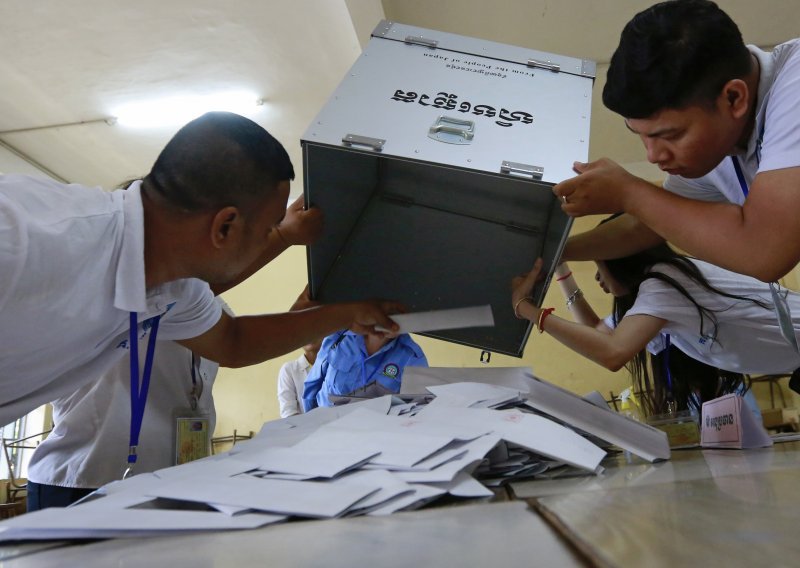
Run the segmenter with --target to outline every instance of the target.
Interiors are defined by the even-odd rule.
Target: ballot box
[[[520,358],[533,325],[514,316],[510,299],[510,279],[530,269],[536,257],[544,257],[546,275],[533,292],[536,303],[542,301],[571,225],[550,188],[573,175],[572,162],[588,160],[590,113],[595,67],[594,62],[384,21],[375,28],[369,43],[302,136],[305,201],[324,212],[325,224],[322,238],[307,250],[309,285],[312,298],[325,302],[378,298],[402,300],[412,312],[491,304],[496,326],[435,332],[426,335]]]

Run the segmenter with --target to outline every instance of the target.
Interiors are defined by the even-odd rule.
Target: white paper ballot
[[[148,493],[154,497],[233,506],[253,509],[271,513],[312,517],[335,517],[365,497],[379,490],[379,487],[357,486],[347,484],[339,485],[333,482],[289,481],[273,479],[260,479],[246,475],[229,478],[205,478],[183,479],[173,483],[166,483],[152,488]]]
[[[258,513],[230,516],[218,512],[138,509],[107,509],[99,510],[87,507],[71,507],[67,508],[48,508],[4,521],[0,529],[0,542],[19,540],[69,539],[92,538],[131,538],[188,533],[197,531],[243,529],[250,529],[285,520],[285,516]]]
[[[398,333],[414,333],[439,330],[476,327],[494,327],[494,320],[491,306],[487,305],[471,307],[392,315],[389,317],[400,326]],[[384,328],[376,326],[379,331],[389,331]]]
[[[303,448],[292,447],[288,448],[274,447],[247,454],[247,459],[258,465],[259,469],[274,473],[293,474],[315,477],[332,478],[347,470],[355,468],[363,464],[381,452],[375,450],[356,447],[351,449]]]

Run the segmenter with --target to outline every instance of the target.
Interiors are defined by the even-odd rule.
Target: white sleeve
[[[159,339],[167,339],[176,340],[192,338],[201,335],[213,327],[221,319],[222,309],[220,303],[216,301],[215,297],[208,284],[198,279],[188,279],[182,282],[183,286],[178,299],[162,319],[159,329]]]
[[[25,223],[13,203],[4,196],[0,194],[0,310],[14,291],[19,281],[27,257],[28,239]]]
[[[761,150],[761,160],[759,164],[759,172],[800,166],[800,95],[800,42],[796,41],[779,47],[781,51],[776,60],[776,78],[770,90],[770,95],[767,103],[764,134]]]
[[[289,375],[287,369],[290,363],[285,363],[281,368],[279,372],[278,383],[278,397],[280,414],[281,418],[292,416],[300,413],[298,398],[295,388],[294,382]]]
[[[668,322],[685,321],[687,317],[697,318],[697,311],[694,305],[676,289],[663,281],[653,278],[648,278],[639,286],[639,291],[633,306],[626,312],[625,317],[642,314],[660,318]],[[686,278],[674,271],[670,270],[672,277],[685,287]]]

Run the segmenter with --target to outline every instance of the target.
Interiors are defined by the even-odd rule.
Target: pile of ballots
[[[490,487],[525,478],[599,474],[610,443],[652,461],[670,458],[666,434],[603,408],[538,379],[527,368],[407,368],[400,395],[357,401],[265,423],[258,435],[223,454],[109,484],[67,509],[48,509],[0,522],[0,540],[142,537],[203,531],[254,528],[295,518],[335,518],[362,515],[388,515],[398,511],[418,508],[447,495],[459,498],[491,498],[494,494]]]

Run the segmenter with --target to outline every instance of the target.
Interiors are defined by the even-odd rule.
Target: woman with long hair
[[[741,374],[789,374],[800,366],[800,357],[782,336],[779,323],[775,314],[768,284],[677,253],[665,243],[619,260],[596,261],[598,270],[596,278],[603,289],[614,296],[613,314],[608,321],[599,318],[585,300],[566,263],[558,266],[555,275],[567,298],[567,308],[572,312],[575,323],[551,314],[555,309],[536,306],[529,295],[541,272],[542,260],[538,259],[530,273],[512,279],[512,304],[516,317],[527,319],[574,351],[613,371],[627,366],[641,392],[653,392],[646,404],[650,413],[660,413],[670,409],[670,400],[674,400],[679,410],[720,394],[737,390],[741,384]],[[785,290],[787,301],[792,310],[795,333],[800,332],[800,294]],[[646,351],[649,343],[651,353],[660,352],[652,345],[666,339],[672,349],[663,350],[659,358],[651,362],[649,374]],[[696,366],[691,360],[702,363],[712,369]]]

